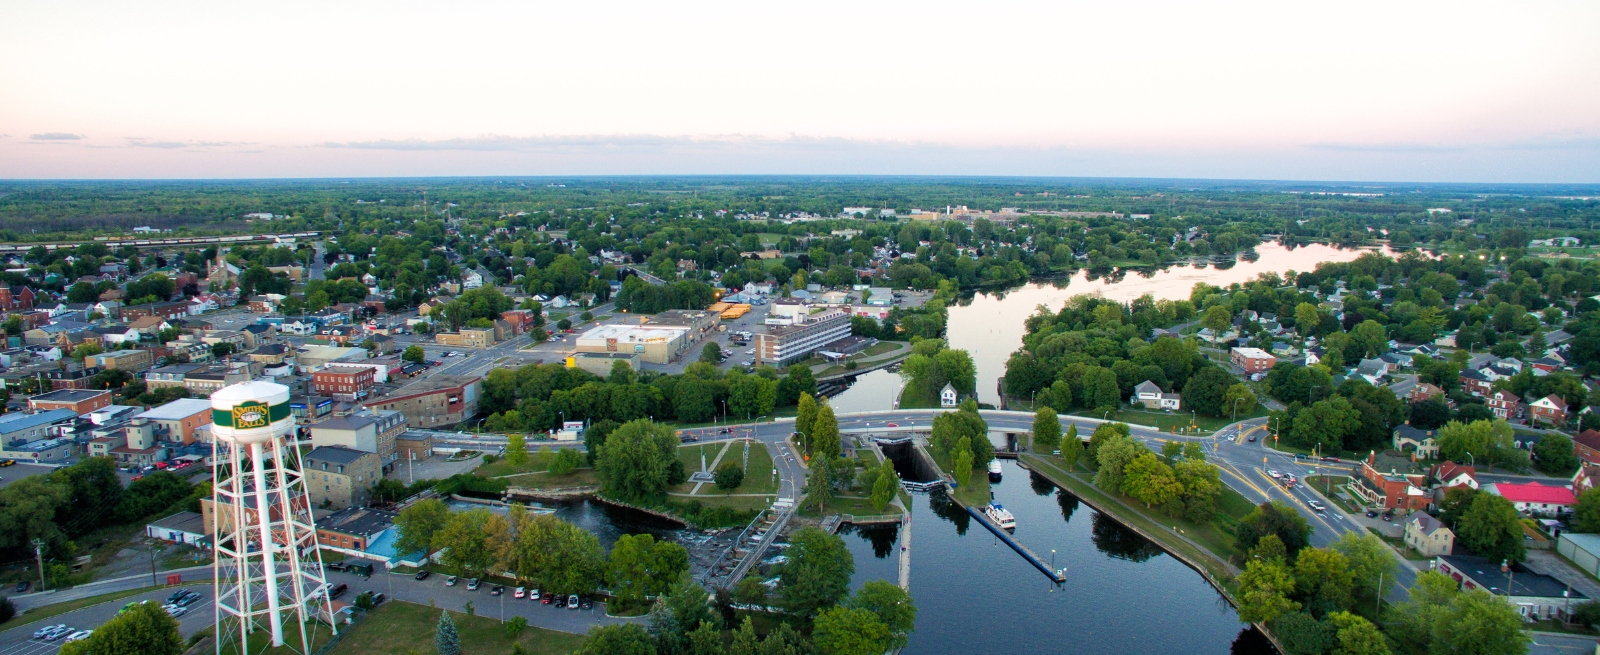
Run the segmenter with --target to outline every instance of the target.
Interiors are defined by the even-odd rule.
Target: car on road
[[[900,426],[896,423],[891,422],[886,424],[886,427],[893,428],[897,428]]]
[[[335,599],[346,593],[348,589],[348,584],[340,583],[331,588],[328,595],[330,600]]]
[[[1267,472],[1270,477],[1274,479],[1282,479],[1282,473],[1278,471],[1274,470],[1268,470]]]
[[[1322,512],[1326,510],[1326,508],[1323,504],[1316,500],[1312,500],[1307,503],[1313,510],[1318,512]]]
[[[524,598],[526,595],[526,588],[520,586],[515,588],[514,593],[514,598]]]
[[[1256,442],[1258,438],[1254,435],[1250,435],[1248,438],[1248,442]]]
[[[424,580],[428,578],[431,574],[431,572],[427,570],[420,570],[415,576],[415,580]]]
[[[444,583],[447,586],[455,586],[458,581],[458,577],[453,575],[447,577]]]
[[[467,583],[467,589],[470,591],[474,591],[478,589],[480,585],[480,578],[470,578]]]
[[[503,594],[505,588],[501,585],[494,585],[490,590],[490,595],[495,596],[499,596]]]
[[[1321,461],[1326,462],[1334,462],[1336,463],[1342,461],[1336,457],[1320,457]]]
[[[1369,518],[1376,518],[1378,515],[1378,511],[1369,509],[1365,512],[1365,516]]]

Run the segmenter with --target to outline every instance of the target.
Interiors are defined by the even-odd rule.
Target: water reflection
[[[895,547],[899,540],[899,524],[858,526],[847,524],[839,529],[838,533],[847,539],[852,535],[871,545],[874,558],[881,559],[887,558],[895,553]]]
[[[1093,540],[1096,547],[1107,556],[1134,562],[1143,562],[1160,555],[1164,555],[1164,551],[1137,533],[1125,527],[1115,520],[1097,512],[1093,516]]]
[[[1056,490],[1055,485],[1050,481],[1037,473],[1030,471],[1029,476],[1030,487],[1037,496],[1048,496]]]
[[[1312,271],[1318,263],[1352,261],[1370,249],[1343,249],[1317,244],[1289,248],[1276,242],[1258,245],[1253,256],[1223,261],[1200,260],[1164,268],[1120,269],[1108,271],[1081,270],[1072,275],[1038,280],[1004,290],[989,290],[966,297],[950,308],[947,337],[952,347],[971,351],[977,370],[977,391],[982,403],[998,403],[997,381],[1004,373],[1004,366],[1011,353],[1021,346],[1025,319],[1041,305],[1055,311],[1071,296],[1091,294],[1127,303],[1149,293],[1156,300],[1187,299],[1195,283],[1202,282],[1222,287],[1255,279],[1262,272]],[[1384,248],[1383,253],[1392,256],[1394,252]],[[1126,275],[1132,269],[1137,275]]]
[[[1081,504],[1077,497],[1069,493],[1059,493],[1057,496],[1058,505],[1060,509],[1062,518],[1064,523],[1070,522],[1072,516]]]
[[[952,523],[956,530],[956,535],[965,535],[970,527],[971,516],[967,513],[965,509],[955,503],[941,490],[935,490],[928,494],[930,508],[936,516]]]

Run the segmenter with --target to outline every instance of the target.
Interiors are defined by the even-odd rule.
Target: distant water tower
[[[285,443],[295,424],[289,405],[289,388],[269,382],[251,381],[228,386],[211,395],[213,411],[213,512],[215,528],[214,561],[215,612],[217,653],[242,653],[260,652],[269,645],[260,632],[270,634],[270,645],[305,654],[312,652],[312,622],[321,621],[336,631],[302,472],[303,463],[299,450]],[[299,633],[286,641],[286,630]]]

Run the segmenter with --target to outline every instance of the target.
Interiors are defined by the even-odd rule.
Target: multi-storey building
[[[851,328],[850,313],[840,310],[827,310],[797,318],[792,324],[770,326],[763,332],[756,334],[757,346],[757,355],[759,362],[782,366],[798,361],[834,342],[849,336]]]

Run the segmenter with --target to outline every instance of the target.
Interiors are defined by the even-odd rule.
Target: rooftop
[[[60,403],[76,403],[112,393],[108,390],[62,389],[32,396],[29,401]]]
[[[1471,578],[1493,595],[1507,595],[1508,589],[1513,596],[1559,598],[1570,588],[1555,578],[1527,570],[1518,565],[1512,565],[1510,572],[1502,571],[1500,565],[1482,557],[1462,555],[1438,556],[1454,569]],[[1575,589],[1571,589],[1572,599],[1586,600],[1587,596]]]
[[[356,430],[376,422],[376,416],[358,414],[333,417],[317,423],[312,426],[313,431],[320,429],[343,430]]]
[[[1547,486],[1534,482],[1526,484],[1498,483],[1485,486],[1492,492],[1514,502],[1552,504],[1572,504],[1576,503],[1572,490],[1567,487]]]
[[[34,413],[13,413],[0,416],[0,434],[9,433],[77,418],[78,414],[70,409],[60,408]]]
[[[147,523],[147,527],[179,531],[194,534],[205,535],[203,515],[193,512],[183,511]]]
[[[356,507],[352,507],[339,511],[317,520],[316,524],[318,529],[365,537],[369,537],[392,527],[395,514],[378,510]]]
[[[306,456],[307,466],[311,467],[314,462],[324,462],[343,465],[351,464],[363,457],[372,454],[367,452],[339,446],[320,446],[309,452]]]
[[[211,409],[211,403],[209,399],[181,398],[151,409],[138,415],[137,418],[145,418],[157,420],[180,420]]]

